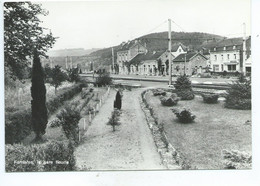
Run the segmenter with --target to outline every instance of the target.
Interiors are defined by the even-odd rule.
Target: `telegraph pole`
[[[185,56],[184,67],[184,75],[186,75],[186,54],[185,52]]]
[[[65,59],[66,63],[66,69],[68,69],[68,57],[67,55]]]
[[[113,75],[115,70],[114,67],[114,50],[112,46],[112,73]]]
[[[244,69],[246,57],[246,25],[247,24],[243,23],[243,59],[242,64],[241,73],[244,73]]]
[[[169,85],[173,84],[172,83],[172,75],[171,60],[171,19],[168,19],[168,24],[169,28],[168,35],[168,41],[169,41],[168,45],[168,49],[169,55],[168,54],[169,68]]]

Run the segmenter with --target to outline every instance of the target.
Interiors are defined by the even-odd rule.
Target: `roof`
[[[179,46],[181,46],[185,52],[186,50],[187,52],[187,47],[181,43],[180,42],[176,44],[175,43],[172,47],[172,50],[170,51],[175,52],[178,50]]]
[[[142,61],[149,60],[156,60],[166,51],[154,51],[156,52],[152,52],[142,53],[137,55],[129,61],[130,65],[134,65],[138,64]]]
[[[224,47],[226,47],[225,49],[226,51],[230,51],[234,50],[233,46],[234,47],[235,46],[235,50],[241,50],[243,45],[243,38],[241,37],[239,38],[231,38],[222,40],[216,43],[214,44],[216,45],[211,45],[211,48],[210,48],[212,52],[217,51],[224,51]],[[246,39],[246,42],[247,50],[251,48],[251,37],[250,37]],[[216,50],[213,49],[217,48],[216,49]]]
[[[184,62],[185,60],[185,55],[186,57],[186,61],[190,61],[194,56],[199,55],[205,58],[206,60],[207,58],[205,56],[200,53],[196,52],[190,52],[186,54],[181,54],[176,57],[173,61],[174,62]]]
[[[121,47],[118,51],[118,52],[128,50],[133,46],[137,44],[137,43],[143,45],[139,40],[131,40],[133,41],[123,42],[121,45]]]

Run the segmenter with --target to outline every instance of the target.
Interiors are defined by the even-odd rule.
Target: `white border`
[[[0,139],[1,144],[0,153],[0,185],[20,185],[18,186],[43,185],[76,185],[114,185],[122,186],[135,185],[153,185],[157,186],[176,185],[197,185],[201,186],[206,185],[215,186],[234,186],[253,186],[260,185],[260,160],[259,143],[260,123],[258,110],[260,106],[260,101],[259,94],[260,92],[258,80],[260,79],[259,67],[260,61],[260,28],[259,24],[260,12],[260,0],[252,0],[252,54],[253,68],[252,72],[253,86],[253,108],[252,112],[253,118],[253,169],[251,170],[211,170],[175,171],[130,171],[92,172],[70,172],[36,173],[5,173],[4,168],[4,120],[1,118]],[[0,47],[0,57],[1,61],[0,68],[1,72],[0,74],[1,78],[0,87],[1,92],[0,97],[0,110],[1,114],[0,117],[4,119],[4,79],[3,46],[2,44]],[[0,43],[3,43],[3,19],[0,19],[0,28],[1,32]],[[3,2],[1,2],[0,14],[3,18]],[[232,13],[232,7],[230,7],[230,13]],[[190,2],[195,3],[195,0]]]

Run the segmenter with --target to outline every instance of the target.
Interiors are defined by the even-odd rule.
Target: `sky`
[[[162,1],[157,0],[151,1],[146,0],[144,1],[79,1],[73,2],[69,1],[65,2],[59,1],[54,2],[48,1],[40,2],[43,8],[49,10],[49,15],[41,18],[43,22],[42,25],[47,28],[51,29],[52,33],[59,38],[52,49],[79,48],[83,48],[87,49],[94,48],[103,48],[117,45],[125,41],[131,40],[140,36],[154,32],[168,31],[168,25],[167,20],[170,19],[178,25],[172,23],[172,31],[197,32],[205,32],[230,37],[243,37],[243,22],[246,22],[246,34],[250,35],[251,31],[250,18],[250,0],[180,0]]]

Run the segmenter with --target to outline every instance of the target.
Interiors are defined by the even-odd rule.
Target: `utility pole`
[[[66,69],[68,69],[68,57],[67,55],[65,59],[66,63]]]
[[[115,70],[114,67],[114,50],[112,46],[112,73],[113,75]]]
[[[171,65],[172,67],[171,62],[171,19],[168,19],[169,32],[168,33],[168,42],[169,40],[168,44],[168,48],[169,56],[168,54],[169,68],[169,85],[173,84],[172,83],[172,70]]]
[[[246,25],[247,24],[243,23],[243,59],[242,64],[241,73],[245,73],[244,70],[245,63],[246,57]]]
[[[185,56],[184,67],[184,75],[186,75],[186,54],[185,52]]]
[[[72,62],[72,56],[70,57],[71,69],[73,69]]]

